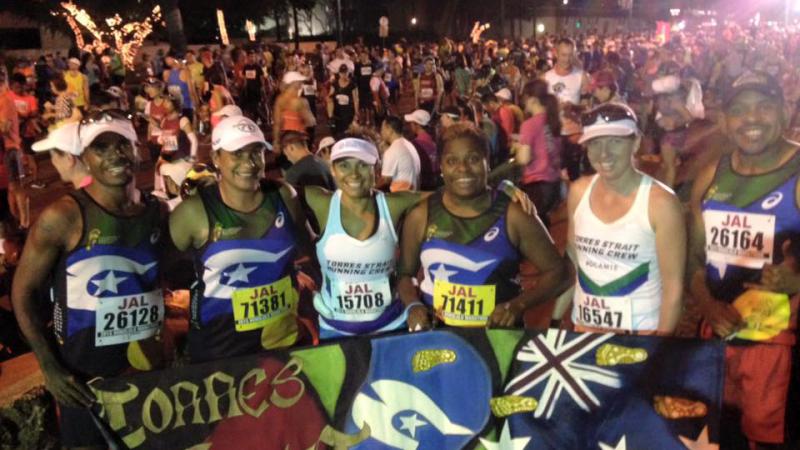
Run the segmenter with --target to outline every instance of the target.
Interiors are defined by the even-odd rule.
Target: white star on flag
[[[94,295],[98,296],[106,292],[110,292],[114,294],[118,294],[118,285],[122,282],[128,278],[126,277],[122,277],[118,278],[114,275],[114,271],[110,270],[107,275],[103,279],[99,280],[91,280],[91,283],[97,286],[97,290]]]
[[[438,267],[435,271],[430,272],[436,282],[437,281],[449,282],[449,277],[458,273],[457,271],[450,271],[445,268],[444,264],[440,263]]]
[[[495,443],[483,438],[480,438],[480,443],[484,446],[486,450],[523,450],[531,440],[531,437],[519,437],[512,439],[511,436],[509,427],[509,423],[506,419],[499,441]]]
[[[249,274],[255,270],[256,270],[256,267],[247,268],[247,267],[240,263],[235,270],[225,275],[229,277],[228,283],[226,284],[231,284],[237,281],[245,282],[249,282]]]
[[[424,426],[428,424],[427,422],[418,419],[418,414],[415,413],[409,416],[403,416],[399,417],[401,423],[400,430],[405,430],[409,432],[411,437],[415,438],[417,426],[418,427]]]
[[[682,436],[678,437],[688,450],[718,450],[720,445],[709,442],[708,430],[708,426],[705,426],[696,440],[692,440]]]
[[[619,375],[611,370],[603,369],[592,364],[577,363],[577,359],[613,337],[613,334],[579,334],[570,341],[566,341],[567,333],[562,330],[550,329],[544,334],[537,335],[525,344],[515,358],[520,361],[534,364],[511,380],[505,388],[506,395],[529,395],[528,391],[540,384],[546,383],[533,417],[550,419],[561,394],[565,391],[580,408],[588,412],[599,407],[601,403],[586,383],[590,382],[617,389],[622,385]]]
[[[602,442],[599,442],[599,446],[601,450],[627,450],[626,443],[626,438],[623,434],[623,436],[616,446],[612,447],[611,445],[606,444]]]

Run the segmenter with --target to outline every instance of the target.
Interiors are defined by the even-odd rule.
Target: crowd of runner
[[[418,332],[438,327],[521,327],[526,310],[552,301],[552,326],[579,331],[673,336],[688,303],[695,303],[702,319],[696,337],[726,339],[725,403],[738,413],[739,428],[754,449],[784,443],[787,394],[792,380],[800,272],[800,159],[793,124],[800,92],[800,32],[766,27],[742,28],[729,24],[724,30],[684,32],[664,42],[663,36],[620,34],[473,42],[399,43],[387,49],[358,43],[333,49],[320,44],[307,53],[276,45],[142,55],[131,71],[113,54],[42,55],[36,62],[21,60],[0,74],[0,129],[4,150],[0,176],[5,264],[14,313],[25,342],[4,329],[4,352],[12,354],[27,344],[37,354],[48,388],[59,403],[62,441],[67,448],[105,445],[85,407],[93,401],[86,380],[163,367],[175,359],[202,362],[262,351],[394,331]],[[49,152],[55,170],[75,189],[46,207],[30,225],[28,195],[43,187],[35,164],[38,152]],[[177,355],[165,355],[165,293],[190,290],[188,334],[173,345]],[[691,139],[693,130],[719,127],[727,138],[722,149],[699,148]],[[566,203],[566,255],[559,251],[549,233],[552,216]],[[143,160],[153,171],[153,191],[137,189],[135,175]],[[701,153],[716,155],[687,179],[685,168]],[[535,267],[535,285],[522,289],[520,264]],[[647,174],[637,168],[641,161],[657,168]]]

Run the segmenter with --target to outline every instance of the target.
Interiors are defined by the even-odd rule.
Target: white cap
[[[680,78],[674,75],[670,75],[661,77],[654,80],[651,85],[652,89],[655,94],[668,94],[676,92],[680,88],[681,84]]]
[[[411,122],[416,123],[422,126],[427,126],[431,119],[431,115],[426,110],[418,109],[411,113],[404,115],[404,120],[407,122]]]
[[[267,142],[261,129],[250,119],[244,116],[231,116],[223,119],[214,128],[212,132],[212,150],[236,151],[252,143],[259,143],[265,146],[267,149],[272,150],[272,146]]]
[[[614,103],[612,104],[622,108],[627,109],[633,118],[627,118],[610,122],[599,116],[593,125],[583,126],[583,134],[579,140],[579,145],[595,138],[606,136],[617,136],[621,137],[634,135],[638,135],[639,131],[637,123],[635,119],[636,115],[628,106],[622,104]]]
[[[224,117],[239,116],[243,116],[243,112],[242,112],[241,108],[234,104],[230,104],[224,106],[212,114],[212,116],[217,117],[226,116]]]
[[[163,162],[159,167],[159,174],[170,178],[177,186],[181,186],[186,177],[186,176],[193,166],[191,163],[183,159],[179,159],[173,162]]]
[[[356,138],[345,138],[335,143],[331,152],[331,161],[350,157],[358,159],[365,162],[370,165],[374,165],[378,161],[379,157],[377,148],[371,143],[365,140]]]
[[[288,85],[294,82],[302,82],[306,81],[306,77],[296,71],[289,71],[284,74],[282,80],[283,83]]]
[[[78,58],[72,57],[68,59],[68,64],[79,66],[81,65],[81,61]]]
[[[82,151],[78,134],[79,122],[68,122],[49,132],[46,138],[35,142],[31,147],[34,152],[42,152],[56,149],[77,156],[81,155]]]
[[[107,132],[115,133],[124,137],[133,143],[137,143],[137,135],[131,121],[106,115],[100,119],[91,121],[87,123],[81,123],[79,127],[79,138],[82,149],[85,149],[100,135]]]
[[[502,88],[495,93],[495,96],[499,99],[507,101],[511,101],[512,99],[512,95],[511,91],[507,88]]]
[[[329,136],[327,136],[320,140],[317,152],[326,147],[333,146],[336,142],[336,141],[333,137]]]

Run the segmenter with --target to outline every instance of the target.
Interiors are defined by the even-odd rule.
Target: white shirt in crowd
[[[394,141],[384,153],[382,159],[382,168],[381,175],[384,177],[390,177],[392,181],[390,188],[390,192],[413,190],[415,191],[419,189],[419,177],[421,169],[419,157],[415,148],[411,142],[404,138],[400,137]]]

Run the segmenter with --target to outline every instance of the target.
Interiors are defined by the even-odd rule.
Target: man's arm
[[[681,205],[674,194],[656,184],[651,191],[650,197],[649,220],[655,232],[657,256],[662,282],[662,295],[657,333],[661,335],[670,335],[674,333],[680,319],[683,305],[682,303],[686,262],[686,226]]]
[[[182,201],[169,216],[169,230],[174,246],[180,251],[185,251],[191,248],[198,248],[204,244],[208,239],[209,232],[208,227],[208,221],[205,215],[205,210],[199,195],[195,195]]]
[[[701,208],[703,196],[713,180],[717,164],[715,160],[712,164],[703,169],[695,180],[692,190],[690,202],[690,218],[688,263],[686,284],[689,288],[693,300],[697,302],[703,318],[709,323],[716,334],[722,337],[726,337],[735,332],[742,321],[740,314],[732,305],[715,299],[711,294],[706,284],[705,267],[705,231]]]
[[[44,210],[32,229],[27,240],[13,281],[11,298],[16,318],[22,332],[36,355],[44,375],[47,388],[59,403],[69,406],[87,406],[95,399],[88,388],[62,366],[55,353],[50,341],[45,335],[46,326],[38,315],[36,293],[46,282],[60,255],[77,240],[74,230],[81,225],[81,216],[76,204],[70,198],[63,198]]]

